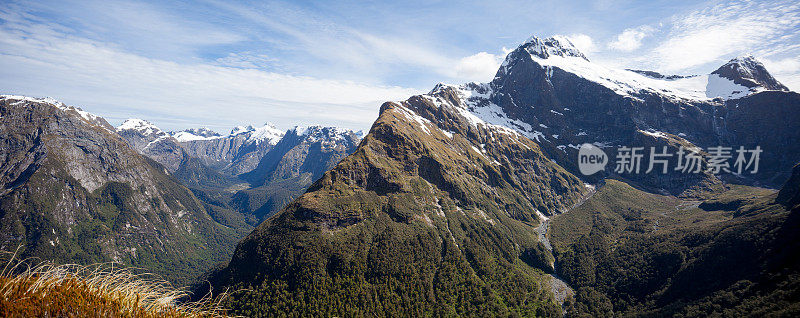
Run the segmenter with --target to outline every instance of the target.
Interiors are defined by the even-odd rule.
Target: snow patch
[[[708,75],[708,81],[706,87],[706,97],[711,98],[715,98],[720,97],[724,99],[735,99],[744,97],[751,93],[750,89],[744,86],[735,83],[728,79],[715,74]]]

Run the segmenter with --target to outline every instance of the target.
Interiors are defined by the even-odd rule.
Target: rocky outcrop
[[[735,58],[711,73],[730,80],[739,85],[756,90],[760,89],[764,90],[785,91],[789,91],[789,89],[774,78],[766,69],[763,64],[752,56],[746,56]]]

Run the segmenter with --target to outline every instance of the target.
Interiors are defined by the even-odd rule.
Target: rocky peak
[[[254,131],[255,129],[252,125],[249,125],[245,126],[237,126],[232,129],[229,136],[233,136],[237,135]]]
[[[265,125],[261,127],[253,129],[248,141],[256,143],[267,142],[271,145],[275,145],[284,136],[284,132],[276,128],[274,124],[270,123],[265,123]]]
[[[358,138],[356,133],[351,130],[337,127],[325,127],[317,125],[312,126],[296,126],[286,132],[287,135],[291,134],[300,138],[305,142],[327,141],[339,141],[347,139],[349,137],[353,137],[357,140]]]
[[[588,61],[584,54],[579,51],[568,38],[561,36],[555,36],[544,39],[540,39],[536,36],[532,36],[517,49],[523,49],[529,53],[543,59],[546,59],[552,56],[569,57],[576,57]]]
[[[134,131],[139,133],[144,136],[156,138],[160,137],[164,137],[168,135],[168,134],[150,122],[146,120],[134,118],[131,118],[126,120],[120,125],[115,129],[119,132],[126,131]]]
[[[164,166],[169,172],[175,172],[180,166],[187,156],[178,144],[178,140],[174,137],[161,129],[147,120],[131,118],[127,120],[120,125],[116,129],[117,134],[121,137],[134,149],[138,152],[156,161]]]
[[[736,84],[749,88],[751,91],[755,89],[788,91],[788,88],[776,80],[766,69],[763,64],[751,55],[747,55],[740,57],[734,58],[710,74],[712,74],[732,81]]]

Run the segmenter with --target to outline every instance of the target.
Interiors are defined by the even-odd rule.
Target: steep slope
[[[3,95],[0,99],[0,190],[0,249],[11,252],[21,245],[20,257],[37,257],[62,263],[87,263],[115,261],[148,269],[178,283],[184,283],[217,262],[227,259],[234,244],[248,229],[223,226],[210,217],[200,201],[166,172],[163,166],[137,153],[103,119],[52,100]]]
[[[311,127],[296,127],[287,131],[268,153],[263,156],[256,168],[240,177],[250,182],[253,188],[237,192],[230,203],[240,211],[253,214],[260,220],[272,215],[301,194],[326,171],[334,167],[340,160],[354,151],[360,139],[353,131],[334,127],[309,126]]]
[[[454,97],[441,93],[435,96],[415,96],[404,102],[383,104],[380,116],[354,152],[311,186],[307,192],[276,215],[265,221],[239,245],[229,266],[211,278],[213,288],[252,288],[237,293],[229,300],[231,308],[244,315],[260,316],[288,312],[304,315],[413,315],[558,315],[560,310],[551,297],[543,272],[524,262],[540,248],[534,229],[542,218],[568,209],[587,192],[583,183],[545,157],[537,144],[511,129],[476,120],[475,114],[465,114],[452,104],[438,105],[431,100]]]
[[[746,56],[733,59],[710,74],[729,80],[737,85],[743,86],[747,88],[746,94],[765,90],[782,91],[790,91],[787,87],[780,83],[773,77],[768,72],[762,64],[751,55]],[[711,86],[711,78],[709,82]]]
[[[441,85],[435,89],[453,89],[470,112],[483,114],[494,122],[513,127],[541,145],[544,152],[570,171],[576,173],[577,148],[584,143],[592,143],[610,152],[621,146],[649,148],[667,146],[673,155],[681,145],[687,148],[698,146],[704,149],[717,146],[754,148],[759,145],[763,151],[759,172],[755,174],[709,176],[673,172],[666,175],[652,173],[626,174],[619,176],[654,191],[664,189],[676,195],[692,188],[717,183],[716,178],[725,178],[729,181],[778,187],[788,178],[788,172],[800,156],[800,145],[789,141],[800,139],[800,95],[788,91],[770,76],[761,64],[751,58],[735,59],[710,75],[690,76],[664,76],[654,72],[618,70],[592,63],[567,40],[559,37],[544,39],[533,37],[508,55],[492,81],[484,84],[471,83],[459,86]],[[614,164],[606,166],[605,173],[585,178],[594,181],[613,174]],[[642,163],[646,168],[650,160],[646,155]],[[672,156],[670,163],[675,168],[677,158]],[[611,158],[615,159],[615,153],[608,153]]]

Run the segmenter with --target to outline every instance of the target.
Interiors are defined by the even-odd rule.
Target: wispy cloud
[[[635,5],[618,1],[579,0],[566,3],[533,5],[515,1],[469,1],[458,6],[436,1],[378,3],[366,4],[348,1],[322,2],[199,0],[195,2],[160,2],[149,0],[7,0],[0,9],[0,86],[3,92],[53,96],[115,120],[131,116],[145,117],[169,129],[216,123],[220,129],[248,122],[272,121],[286,125],[309,123],[333,124],[355,128],[367,128],[376,117],[378,107],[384,100],[396,100],[430,88],[436,82],[490,81],[508,51],[501,47],[515,47],[530,35],[564,34],[592,60],[620,66],[687,74],[709,72],[735,55],[751,53],[762,60],[776,77],[792,88],[800,90],[800,72],[795,65],[800,52],[798,4],[788,1],[716,1],[702,10],[703,4],[674,3],[664,0]],[[602,10],[585,10],[594,6]]]
[[[54,26],[29,19],[19,13],[3,12],[5,23],[0,26],[0,66],[4,74],[0,79],[0,86],[12,93],[28,94],[41,91],[42,86],[48,87],[48,96],[61,97],[67,102],[96,106],[99,110],[101,105],[109,106],[101,114],[113,119],[133,115],[163,118],[165,128],[178,128],[187,124],[216,123],[223,126],[239,124],[245,119],[258,122],[272,120],[286,125],[305,123],[337,124],[353,128],[367,128],[377,115],[377,107],[383,100],[402,99],[416,92],[412,89],[394,86],[373,85],[341,80],[333,80],[281,74],[252,68],[237,68],[206,63],[181,63],[146,57],[124,51],[111,44],[73,36]],[[253,63],[252,60],[238,58],[238,62]]]
[[[681,71],[713,62],[719,62],[734,55],[760,50],[762,56],[781,53],[787,49],[783,44],[787,42],[785,36],[797,38],[797,31],[800,27],[800,2],[778,2],[738,1],[718,5],[673,18],[667,39],[654,48],[651,54],[647,55],[645,59],[655,61],[657,67],[667,71]]]

